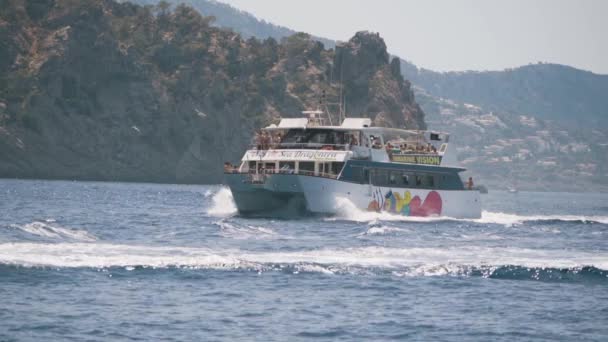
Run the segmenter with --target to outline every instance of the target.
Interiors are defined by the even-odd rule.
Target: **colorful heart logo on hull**
[[[441,214],[442,206],[442,201],[440,195],[435,191],[431,191],[427,196],[425,200],[421,206],[421,200],[419,196],[415,196],[409,203],[410,209],[410,216],[417,216],[421,217],[432,216],[438,216]]]
[[[419,196],[412,197],[409,191],[404,192],[403,198],[400,193],[390,190],[383,196],[380,190],[376,190],[373,195],[373,199],[368,205],[368,210],[373,211],[385,211],[393,213],[397,213],[406,216],[440,216],[442,209],[442,200],[440,194],[435,191],[430,191],[423,204],[422,202]]]

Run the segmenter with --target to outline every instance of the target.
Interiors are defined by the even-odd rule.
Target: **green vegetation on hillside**
[[[254,130],[282,116],[299,116],[301,110],[318,106],[321,93],[334,102],[338,99],[340,89],[344,89],[349,113],[361,113],[379,123],[398,126],[424,127],[424,114],[415,102],[409,84],[394,73],[383,40],[376,34],[359,32],[351,41],[329,50],[306,34],[293,35],[282,40],[243,38],[237,33],[212,26],[213,18],[182,4],[171,9],[167,5],[145,6],[109,1],[40,0],[27,2],[11,0],[4,2],[0,16],[0,177],[23,177],[173,182],[220,182],[222,162],[240,158]],[[339,62],[342,76],[336,78]]]

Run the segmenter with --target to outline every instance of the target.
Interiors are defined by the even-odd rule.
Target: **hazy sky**
[[[356,31],[365,30],[379,32],[386,42],[390,52],[412,62],[421,67],[439,71],[458,70],[498,70],[540,61],[564,64],[608,75],[608,0],[582,0],[576,1],[554,0],[459,0],[455,1],[421,0],[250,0],[221,0],[267,21],[301,31],[336,40],[348,40]]]

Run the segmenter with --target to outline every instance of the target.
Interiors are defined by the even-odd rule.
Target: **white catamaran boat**
[[[345,118],[339,126],[325,124],[321,111],[307,111],[304,118],[283,118],[278,125],[269,125],[256,134],[255,143],[244,155],[239,166],[225,165],[225,180],[230,189],[239,212],[245,215],[271,216],[294,212],[299,213],[335,214],[339,209],[340,199],[347,199],[359,209],[388,212],[408,216],[444,216],[458,218],[479,218],[481,214],[481,203],[479,191],[472,189],[472,184],[464,185],[459,173],[466,170],[455,165],[456,159],[449,146],[449,135],[445,133],[380,127],[371,127],[371,120],[367,118]]]

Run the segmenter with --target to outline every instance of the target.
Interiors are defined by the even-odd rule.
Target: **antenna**
[[[345,97],[346,99],[345,95],[344,98],[343,112],[344,120],[346,117],[346,104]]]
[[[319,101],[318,112],[324,106],[325,106],[330,126],[333,126],[331,115],[331,114],[328,109],[326,104],[325,103],[326,95],[326,91],[324,90],[322,90],[322,94],[320,99]]]

